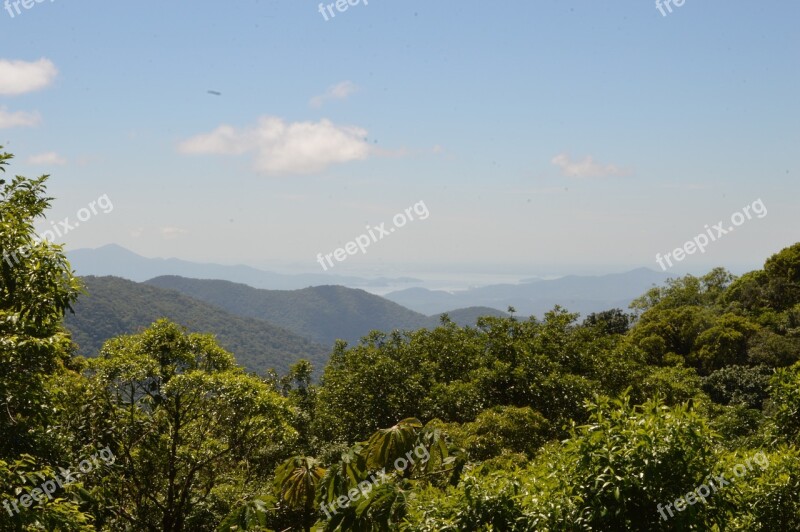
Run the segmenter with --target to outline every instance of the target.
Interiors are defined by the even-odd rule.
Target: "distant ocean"
[[[517,284],[523,279],[530,280],[533,276],[526,274],[494,274],[466,273],[420,272],[410,272],[406,271],[402,275],[384,274],[383,277],[407,277],[419,279],[421,282],[392,283],[386,286],[376,286],[358,287],[375,295],[384,295],[396,291],[412,288],[421,288],[454,292],[466,290],[477,287],[500,284]],[[373,278],[376,276],[368,272],[352,272],[353,275]],[[552,276],[547,278],[556,278],[559,276]]]

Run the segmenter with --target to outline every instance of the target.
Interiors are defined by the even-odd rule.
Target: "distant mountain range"
[[[419,285],[422,281],[410,278],[369,280],[364,278],[313,274],[286,275],[268,272],[249,267],[194,263],[177,259],[154,259],[142,257],[117,245],[110,245],[95,249],[70,251],[67,255],[78,275],[112,275],[126,278],[137,283],[88,277],[93,299],[84,298],[77,307],[87,315],[72,317],[67,322],[76,328],[76,338],[89,352],[96,352],[104,340],[118,334],[131,332],[163,316],[199,331],[216,332],[225,347],[233,351],[250,368],[262,368],[272,365],[283,370],[300,356],[323,362],[335,339],[342,339],[353,345],[371,331],[409,330],[438,326],[440,313],[446,313],[459,325],[473,325],[480,315],[504,316],[508,307],[514,307],[518,316],[540,316],[557,305],[582,315],[614,308],[626,309],[630,302],[667,278],[666,274],[643,268],[624,273],[598,276],[568,276],[554,280],[528,279],[517,284],[497,284],[453,292],[414,287],[379,297],[352,286],[396,285],[401,281]],[[348,286],[331,286],[332,282]]]
[[[88,293],[80,297],[74,307],[74,314],[67,313],[66,324],[79,348],[79,354],[89,357],[96,356],[106,340],[119,335],[136,333],[164,316],[194,332],[214,333],[220,345],[235,355],[238,363],[247,369],[262,374],[271,367],[284,374],[291,364],[302,358],[310,360],[319,372],[328,360],[329,350],[318,343],[262,320],[237,316],[206,303],[191,298],[172,290],[167,290],[114,277],[83,277]]]
[[[225,281],[207,281],[163,276],[146,283],[138,283],[116,277],[82,277],[88,293],[80,297],[74,307],[74,314],[67,314],[66,325],[79,347],[78,354],[90,357],[97,356],[106,340],[121,335],[139,332],[161,318],[167,318],[194,332],[214,334],[221,346],[234,354],[238,362],[248,370],[261,374],[272,368],[284,375],[292,364],[301,358],[312,361],[318,377],[326,364],[335,338],[341,338],[353,344],[373,330],[414,329],[438,326],[439,316],[428,317],[361,290],[327,286],[291,291],[267,291]],[[450,318],[460,325],[473,325],[479,316],[504,316],[502,312],[485,308],[470,308],[451,311]]]
[[[67,252],[67,256],[77,274],[81,276],[116,276],[138,282],[142,282],[155,277],[167,275],[174,275],[199,279],[221,279],[245,284],[257,288],[291,290],[314,286],[335,284],[353,287],[382,287],[401,284],[422,282],[418,279],[405,277],[368,279],[357,277],[328,274],[279,274],[241,265],[231,266],[215,264],[196,263],[178,259],[146,258],[115,244],[111,244],[94,249],[80,249]]]
[[[534,279],[524,283],[491,285],[452,293],[421,288],[411,288],[390,293],[383,297],[423,314],[434,314],[444,312],[452,308],[481,306],[504,310],[511,306],[522,316],[534,315],[540,316],[558,304],[570,311],[585,314],[615,308],[626,309],[632,300],[642,295],[654,285],[662,285],[667,278],[665,274],[645,268],[640,268],[626,273],[597,276],[567,276],[553,280]]]

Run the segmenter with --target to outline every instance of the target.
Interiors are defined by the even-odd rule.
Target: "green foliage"
[[[51,453],[46,448],[50,439],[46,434],[51,420],[46,383],[51,376],[65,372],[71,350],[71,343],[61,324],[65,312],[70,309],[80,290],[80,284],[74,276],[60,246],[38,241],[32,223],[37,218],[42,218],[52,199],[45,196],[47,176],[34,179],[17,176],[0,191],[0,413],[0,459],[12,458],[24,452],[40,456]],[[4,151],[0,156],[0,168],[3,172],[12,156]]]
[[[4,502],[8,505],[0,508],[0,531],[33,530],[60,530],[72,532],[90,532],[95,530],[91,516],[83,512],[70,496],[77,491],[77,484],[59,490],[52,499],[40,495],[41,502],[33,501],[29,508],[25,508],[18,499],[23,495],[32,493],[32,490],[41,486],[43,482],[57,478],[57,473],[51,468],[36,469],[36,459],[32,456],[24,454],[10,463],[0,459],[0,502]],[[14,511],[15,506],[18,511]]]
[[[710,327],[713,319],[710,311],[700,306],[684,306],[675,308],[667,308],[655,307],[643,314],[631,333],[632,340],[643,348],[648,356],[648,362],[652,364],[662,364],[667,354],[674,354],[686,358],[692,351],[699,335]]]
[[[763,401],[767,398],[770,378],[773,372],[770,368],[763,366],[752,367],[731,365],[721,368],[703,379],[703,389],[713,401],[723,405],[740,404],[752,409],[761,409]]]
[[[770,434],[763,430],[766,420],[762,411],[757,409],[749,408],[745,405],[740,403],[735,403],[727,406],[713,405],[709,408],[710,422],[714,430],[720,434],[723,447],[728,450],[734,450],[738,448],[754,448],[771,444]]]
[[[631,383],[638,352],[623,345],[622,339],[605,337],[598,331],[575,325],[577,316],[558,308],[546,315],[544,321],[531,320],[520,322],[513,318],[481,318],[476,328],[460,328],[448,320],[435,329],[402,334],[375,333],[353,348],[337,345],[325,373],[318,397],[315,430],[321,439],[346,442],[356,441],[399,418],[416,417],[425,422],[435,419],[461,423],[473,421],[483,410],[497,406],[530,407],[540,413],[557,428],[586,414],[581,404],[605,386],[620,391]],[[356,399],[353,390],[360,391]]]
[[[0,191],[0,435],[0,499],[9,505],[47,480],[56,479],[55,466],[68,462],[59,452],[55,410],[52,406],[54,382],[74,376],[70,371],[71,342],[62,325],[63,315],[70,309],[80,290],[80,284],[74,276],[60,246],[39,241],[34,232],[33,220],[44,217],[51,200],[46,194],[47,175],[33,180],[17,175]],[[18,502],[19,513],[4,507],[0,512],[0,530],[93,530],[91,517],[83,512],[75,501],[78,485],[61,490],[52,500],[44,497],[28,509]],[[3,152],[0,156],[0,171],[4,172],[13,155]]]
[[[748,349],[748,360],[751,364],[775,367],[782,367],[789,366],[800,360],[800,336],[793,322],[782,328],[789,330],[788,334],[775,332],[765,328],[761,329],[758,333],[750,338]],[[786,317],[791,316],[787,312]]]
[[[771,380],[770,389],[772,416],[774,423],[775,429],[779,435],[796,444],[800,441],[800,362],[789,368],[779,369]]]
[[[401,457],[410,450],[415,442],[418,431],[422,428],[422,424],[416,419],[408,418],[387,429],[381,429],[371,436],[364,448],[364,454],[367,468],[374,469],[384,467],[396,457]]]
[[[663,310],[697,306],[712,307],[720,303],[726,290],[734,280],[734,276],[722,268],[716,268],[701,278],[690,275],[680,278],[668,280],[665,286],[652,288],[645,294],[631,303],[631,308],[640,313],[645,313],[654,309]]]
[[[623,334],[627,333],[634,318],[620,309],[611,310],[589,314],[585,319],[583,323],[584,326],[597,329],[599,333],[604,335],[615,334]]]
[[[496,406],[480,413],[474,422],[458,425],[448,426],[447,430],[451,438],[457,441],[467,452],[470,459],[476,461],[484,461],[505,454],[521,453],[532,458],[550,436],[552,429],[546,419],[529,407]]]
[[[277,468],[275,475],[276,487],[283,501],[291,507],[296,508],[310,509],[313,504],[318,485],[325,471],[313,457],[292,457]]]
[[[785,311],[800,303],[800,242],[782,250],[771,257],[765,262],[764,269],[759,271],[748,273],[734,283],[724,296],[724,300],[730,305],[738,305],[750,312],[757,314],[769,309],[780,311]]]
[[[701,415],[688,406],[665,407],[657,401],[650,401],[639,407],[630,406],[626,400],[601,399],[589,406],[590,420],[588,425],[576,428],[572,437],[564,445],[561,459],[553,464],[547,459],[533,465],[541,479],[559,475],[558,482],[543,482],[539,491],[534,491],[529,500],[533,507],[529,511],[539,523],[548,523],[548,528],[559,529],[559,525],[584,530],[664,530],[685,529],[694,524],[708,528],[722,518],[721,501],[710,501],[708,505],[695,505],[666,522],[659,515],[656,505],[673,501],[702,482],[715,468],[715,435]]]
[[[316,513],[313,508],[317,490],[325,471],[313,457],[297,456],[290,458],[277,468],[275,475],[275,489],[279,495],[281,504],[294,511],[301,513],[301,521],[306,531],[316,520]]]
[[[268,515],[271,509],[267,501],[259,499],[254,499],[244,503],[238,507],[225,518],[217,529],[220,532],[243,531],[258,531],[267,530]]]
[[[692,352],[687,358],[688,362],[706,374],[712,371],[729,365],[742,364],[747,361],[747,346],[749,340],[760,328],[745,318],[731,314],[724,314],[715,321],[714,325],[702,332],[696,339]]]
[[[760,309],[768,307],[769,303],[763,288],[767,281],[767,274],[762,270],[747,273],[735,280],[723,295],[722,300],[731,308],[741,308],[749,312],[756,312]]]
[[[434,425],[422,426],[417,419],[407,419],[390,428],[381,430],[373,434],[368,441],[357,444],[343,453],[339,462],[331,466],[322,482],[318,498],[324,516],[318,524],[326,530],[385,530],[397,525],[406,514],[409,494],[427,486],[452,481],[463,465],[464,454],[449,445],[446,436]]]
[[[224,515],[208,515],[210,494],[219,485],[235,483],[271,469],[293,446],[296,434],[289,424],[289,416],[284,400],[269,386],[255,377],[246,375],[236,367],[232,356],[220,348],[210,336],[187,333],[163,319],[141,334],[114,339],[107,343],[100,358],[90,361],[91,378],[95,386],[107,394],[105,418],[111,420],[121,468],[111,480],[118,521],[149,529],[157,523],[161,530],[181,530],[190,523],[220,521],[231,509],[224,509]]]
[[[767,468],[754,467],[737,487],[739,490],[727,492],[731,499],[732,506],[738,510],[731,520],[730,530],[753,532],[800,530],[800,459],[797,448],[781,447],[774,452],[765,454]],[[729,461],[744,462],[743,456]]]
[[[527,471],[510,468],[494,471],[489,468],[480,466],[472,470],[468,471],[457,487],[448,487],[444,492],[433,488],[419,491],[410,501],[407,516],[399,529],[430,532],[442,531],[483,530],[534,530],[525,525],[526,521],[520,499],[526,488],[534,480]]]
[[[715,524],[724,523],[726,512],[733,508],[726,498],[710,499],[707,505],[695,505],[666,522],[659,513],[658,504],[672,501],[692,490],[720,467],[714,435],[701,415],[686,406],[668,408],[653,400],[640,407],[633,407],[627,402],[601,399],[589,406],[589,425],[575,428],[571,438],[562,444],[553,443],[546,446],[531,464],[523,468],[512,465],[496,469],[488,463],[466,471],[459,485],[442,490],[427,489],[412,499],[406,519],[406,530],[666,530],[712,529]]]
[[[766,277],[766,296],[771,305],[778,310],[784,310],[800,303],[800,242],[785,249],[769,258],[764,265],[764,270]]]
[[[639,371],[632,392],[632,396],[637,402],[642,403],[649,399],[659,397],[666,405],[676,405],[699,397],[702,393],[702,380],[697,374],[696,370],[679,366],[669,366],[667,367],[647,367]]]

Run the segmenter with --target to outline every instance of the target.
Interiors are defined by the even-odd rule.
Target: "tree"
[[[43,454],[51,409],[46,407],[49,399],[46,383],[47,378],[66,371],[72,348],[70,338],[62,325],[63,315],[70,310],[80,291],[80,285],[60,247],[38,239],[34,232],[33,220],[44,217],[52,199],[45,196],[47,176],[31,180],[17,175],[0,193],[0,312],[0,431],[4,436],[0,441],[0,459],[26,453]],[[5,167],[13,156],[3,152],[0,156],[0,170],[5,171]]]
[[[140,334],[120,337],[107,342],[99,359],[90,361],[90,374],[95,386],[107,393],[107,418],[113,421],[116,450],[121,468],[116,478],[110,479],[118,521],[141,530],[181,531],[186,530],[210,530],[230,512],[231,500],[220,500],[216,494],[225,487],[237,487],[271,471],[278,460],[290,454],[296,440],[286,402],[275,390],[256,377],[247,375],[235,365],[233,357],[218,346],[211,336],[187,333],[174,324],[162,319]]]
[[[723,295],[724,301],[729,304],[738,304],[750,312],[759,313],[767,309],[785,311],[800,303],[800,243],[796,243],[771,256],[765,263],[764,268],[744,275],[730,286]]]
[[[651,288],[645,295],[635,299],[629,307],[640,313],[646,312],[652,309],[673,309],[688,306],[714,307],[719,304],[726,288],[732,283],[735,277],[723,268],[716,268],[704,276],[699,278],[692,275],[687,275],[681,278],[668,279],[665,286]]]
[[[747,349],[749,339],[760,329],[757,325],[750,322],[747,318],[728,313],[719,317],[712,326],[697,336],[691,352],[687,358],[689,363],[705,374],[728,365],[743,364],[747,362]]]
[[[0,500],[15,500],[23,493],[54,477],[57,466],[70,463],[70,459],[60,452],[56,436],[52,382],[70,373],[71,340],[61,321],[79,294],[80,284],[73,274],[60,246],[53,245],[39,239],[34,232],[33,220],[44,217],[52,198],[46,197],[47,175],[34,179],[17,176],[8,183],[1,181],[0,202],[0,435]],[[71,498],[77,487],[64,488],[56,500],[39,502],[30,508],[21,507],[19,512],[0,508],[0,530],[46,529],[91,530],[90,519]],[[4,173],[13,156],[0,147],[0,172]]]
[[[292,405],[296,407],[293,425],[297,431],[299,437],[298,446],[306,452],[311,452],[315,442],[311,441],[311,431],[317,399],[317,387],[312,384],[313,366],[309,361],[301,360],[290,367],[289,373],[280,379],[281,393],[288,398]]]
[[[648,362],[657,365],[673,363],[677,360],[681,360],[691,353],[700,334],[711,326],[713,322],[713,312],[700,306],[693,305],[670,308],[654,307],[643,314],[630,334],[631,340],[645,351],[648,356]]]
[[[597,328],[603,334],[624,334],[628,331],[632,321],[632,316],[619,309],[614,309],[596,313],[592,313],[587,316],[583,323],[584,326]]]
[[[773,307],[778,310],[784,310],[800,303],[800,242],[782,250],[768,259],[763,267],[766,275],[766,285],[767,295]]]

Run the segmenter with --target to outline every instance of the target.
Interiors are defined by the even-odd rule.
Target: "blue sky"
[[[61,238],[70,249],[117,243],[143,255],[320,272],[315,256],[330,252],[421,200],[431,213],[328,270],[337,273],[418,271],[422,268],[539,274],[616,271],[639,266],[658,268],[655,259],[760,198],[768,211],[673,267],[673,272],[702,272],[717,264],[736,269],[756,267],[769,255],[799,239],[800,39],[796,30],[800,4],[787,0],[761,3],[688,0],[665,17],[649,1],[485,2],[363,0],[325,21],[315,2],[301,0],[173,3],[46,1],[0,13],[0,143],[17,155],[11,172],[26,175],[51,174],[50,191],[57,198],[51,218],[61,220],[106,194],[114,211],[96,215]]]

